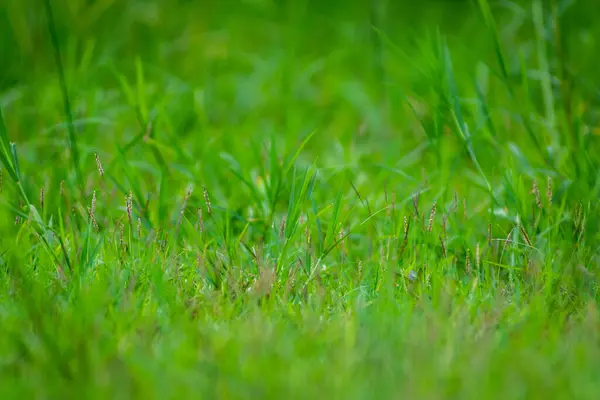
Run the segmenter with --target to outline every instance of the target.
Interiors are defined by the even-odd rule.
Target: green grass
[[[34,1],[9,2],[0,15],[0,157],[2,176],[0,202],[0,393],[7,398],[234,398],[595,399],[600,388],[599,231],[600,158],[595,41],[600,31],[593,19],[595,1],[427,2],[420,7],[408,2],[360,1],[137,2],[49,0],[46,9]]]

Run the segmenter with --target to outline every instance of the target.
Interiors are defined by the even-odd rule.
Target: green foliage
[[[600,314],[598,309],[600,157],[594,50],[599,29],[590,18],[596,6],[593,1],[505,2],[389,2],[244,1],[236,3],[213,1],[46,1],[47,9],[30,0],[6,3],[0,19],[0,149],[0,327],[0,392],[9,398],[90,397],[100,398],[559,398],[596,399],[598,389]]]

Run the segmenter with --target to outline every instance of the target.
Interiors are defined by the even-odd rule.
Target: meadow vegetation
[[[225,1],[3,0],[0,12],[0,391],[3,398],[222,398],[595,399],[600,389],[599,236],[600,152],[596,42],[600,36],[595,0],[471,1],[434,2],[270,0]]]

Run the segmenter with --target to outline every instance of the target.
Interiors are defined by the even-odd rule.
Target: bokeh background
[[[396,167],[399,158],[424,145],[427,149],[412,161],[429,158],[431,163],[442,164],[444,155],[461,153],[461,144],[455,140],[450,92],[461,98],[462,112],[473,132],[472,143],[485,172],[496,174],[498,144],[515,143],[513,158],[524,152],[532,169],[565,170],[577,147],[590,146],[597,124],[598,78],[595,52],[599,29],[593,20],[598,6],[594,0],[496,1],[489,4],[496,23],[491,28],[477,1],[390,1],[311,0],[184,1],[50,0],[83,160],[92,166],[93,151],[110,152],[116,142],[124,146],[152,121],[156,142],[177,146],[194,141],[194,157],[200,158],[216,148],[244,150],[244,139],[277,136],[287,138],[279,145],[291,147],[313,130],[319,131],[307,148],[308,159],[319,157],[324,166],[358,162],[367,152],[369,161]],[[66,126],[52,42],[43,1],[25,0],[3,0],[0,14],[0,104],[4,109],[11,138],[18,141],[26,163],[65,161]],[[496,39],[501,45],[503,67],[498,61]],[[518,118],[527,118],[530,127],[525,128]],[[490,127],[486,116],[491,115],[495,125]],[[177,154],[168,160],[177,163]]]

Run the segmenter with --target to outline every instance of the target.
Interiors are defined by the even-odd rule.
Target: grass
[[[595,399],[600,388],[600,315],[598,305],[600,155],[596,89],[594,2],[468,2],[440,3],[366,2],[252,1],[233,6],[220,2],[47,2],[34,13],[29,2],[9,4],[0,15],[3,72],[0,76],[0,161],[2,165],[0,220],[0,391],[6,398],[410,398]]]

